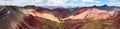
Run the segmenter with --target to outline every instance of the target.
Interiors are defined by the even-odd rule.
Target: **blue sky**
[[[120,0],[0,0],[0,4],[3,5],[16,5],[21,6],[30,5],[43,6],[91,6],[96,5],[100,6],[106,4],[110,6],[120,6]]]

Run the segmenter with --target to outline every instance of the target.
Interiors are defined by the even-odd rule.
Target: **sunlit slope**
[[[82,8],[74,12],[72,13],[74,14],[72,14],[68,17],[64,19],[83,19],[88,18],[101,19],[106,19],[112,16],[113,16],[114,12],[110,11],[106,11],[95,8]]]
[[[42,18],[45,18],[56,22],[60,23],[60,22],[57,17],[56,17],[52,14],[48,12],[43,12],[41,15]]]

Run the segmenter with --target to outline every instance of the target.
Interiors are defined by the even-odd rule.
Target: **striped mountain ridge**
[[[113,21],[114,19],[113,23],[110,24],[114,24],[116,25],[112,25],[112,28],[115,29],[120,28],[116,26],[119,25],[119,21],[118,20],[120,19],[119,16],[120,18],[119,13],[120,15],[119,11],[115,11],[120,9],[117,7],[117,8],[105,6],[104,8],[102,5],[102,8],[96,6],[92,7],[82,7],[78,8],[75,10],[71,12],[72,11],[70,11],[66,8],[58,8],[60,7],[56,8],[55,8],[51,10],[49,8],[39,7],[30,6],[22,7],[11,6],[7,6],[3,7],[0,7],[0,20],[1,18],[0,23],[1,21],[0,26],[1,24],[0,29],[85,29],[83,28],[88,29],[90,29],[86,27],[91,27],[91,29],[92,29],[92,26],[90,25],[99,26],[95,28],[98,28],[103,26],[99,24],[99,21],[95,21],[98,20],[105,20],[110,21],[106,19],[112,18]],[[109,8],[112,9],[114,10],[109,10]],[[104,27],[106,28],[110,28],[111,27]],[[95,19],[95,20],[94,22],[93,19]],[[116,21],[118,22],[115,22]],[[94,24],[95,23],[97,24]]]

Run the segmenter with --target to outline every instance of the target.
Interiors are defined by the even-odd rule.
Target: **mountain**
[[[100,27],[105,27],[101,29],[110,29],[110,28],[113,29],[119,29],[119,22],[118,24],[120,17],[119,19],[120,15],[120,12],[116,10],[120,10],[119,7],[115,8],[117,7],[106,6],[102,7],[104,6],[95,6],[91,7],[82,7],[78,9],[71,14],[67,17],[63,19],[65,21],[64,24],[66,27],[66,29],[100,29],[102,28]],[[108,27],[111,26],[112,25],[112,27]],[[100,9],[103,8],[105,9]],[[99,19],[100,19],[100,20],[99,21]],[[113,22],[112,23],[112,21],[113,21]],[[101,24],[101,22],[102,22],[102,23]],[[109,23],[108,24],[108,22],[109,22]],[[106,27],[106,25],[107,25],[107,26]]]
[[[67,9],[63,8],[56,8],[52,10],[51,9],[52,14],[53,14],[58,17],[60,18],[64,18],[66,16],[70,13]]]
[[[72,13],[69,17],[65,18],[66,19],[83,19],[88,18],[101,19],[106,19],[110,17],[111,15],[111,14],[107,12],[109,11],[105,11],[98,8],[90,7],[83,7],[79,9]]]
[[[17,23],[17,21],[22,19],[23,17],[23,13],[18,9],[16,8],[18,7],[10,6],[5,6],[0,9],[1,10],[0,13],[0,20],[1,18],[0,23],[0,29],[13,29],[14,27],[15,26],[17,25],[11,23],[14,23],[12,22]]]
[[[108,26],[111,26],[115,29],[119,29],[118,25],[119,26],[120,13],[119,9],[120,11],[120,7],[112,6],[103,5],[105,6],[99,6],[83,7],[55,7],[55,6],[53,7],[51,6],[47,8],[48,7],[38,7],[31,5],[29,5],[24,7],[8,6],[1,6],[0,9],[0,29],[31,29],[29,28],[36,29],[95,29],[93,28],[97,29],[106,28],[111,28]],[[51,7],[53,8],[50,8]]]
[[[37,7],[37,10],[35,11],[41,12],[45,10],[48,10],[49,12],[50,9],[42,7]]]
[[[114,16],[114,20],[111,26],[113,26],[110,28],[115,29],[119,29],[119,26],[120,22],[119,24],[120,20],[120,12],[119,12]]]

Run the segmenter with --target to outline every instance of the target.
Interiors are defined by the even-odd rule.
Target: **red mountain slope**
[[[88,18],[101,19],[106,19],[110,17],[112,15],[107,12],[103,10],[100,10],[96,8],[82,7],[84,8],[81,8],[72,13],[68,18],[64,18],[67,19],[83,19]]]

